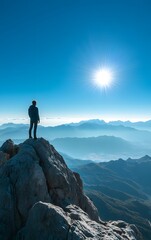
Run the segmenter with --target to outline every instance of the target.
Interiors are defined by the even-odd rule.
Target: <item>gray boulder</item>
[[[27,240],[32,239],[43,240],[47,239],[52,240],[61,240],[59,239],[66,240],[67,238],[70,225],[70,218],[66,216],[66,215],[62,208],[53,205],[49,203],[48,203],[39,202],[34,205],[32,209],[30,210],[28,219],[26,224],[24,228],[19,232],[17,236],[17,240],[23,240],[21,239]]]

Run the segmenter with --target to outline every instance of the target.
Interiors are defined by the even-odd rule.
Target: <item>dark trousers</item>
[[[38,138],[36,136],[37,126],[37,122],[34,122],[30,121],[29,135],[29,138],[33,137],[32,136],[32,131],[34,125],[34,138]]]

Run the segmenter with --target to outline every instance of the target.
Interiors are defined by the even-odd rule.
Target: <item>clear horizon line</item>
[[[66,118],[60,117],[56,118],[50,117],[51,118],[47,117],[49,118],[40,118],[42,119],[39,125],[44,126],[57,126],[67,124],[78,123],[82,121],[97,120],[104,121],[106,123],[121,121],[122,122],[126,122],[128,121],[132,123],[142,122],[146,122],[151,120],[151,119],[147,118],[143,119],[142,118],[138,119],[122,119],[122,120],[118,118],[116,120],[115,118],[111,119],[93,118],[74,118]],[[21,119],[13,118],[9,118],[8,121],[0,121],[0,126],[2,126],[4,124],[29,124],[29,119],[27,118],[19,118]]]

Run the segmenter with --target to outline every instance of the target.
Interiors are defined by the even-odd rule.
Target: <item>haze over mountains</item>
[[[107,123],[102,120],[95,119],[93,120],[82,121],[78,123],[65,124],[53,127],[49,126],[50,127],[38,126],[38,137],[44,137],[51,141],[58,150],[74,158],[88,159],[93,160],[106,160],[117,159],[121,157],[125,159],[129,157],[137,158],[141,157],[146,154],[151,155],[150,143],[151,141],[151,121],[143,122],[139,122],[133,123],[129,121],[125,122],[119,121],[114,121]],[[18,124],[8,123],[0,126],[0,141],[4,141],[10,137],[17,143],[28,138],[28,124]]]
[[[52,141],[52,143],[59,151],[64,152],[75,158],[89,159],[96,160],[106,159],[106,160],[110,159],[114,159],[118,156],[125,158],[128,156],[138,157],[140,155],[145,155],[143,154],[147,152],[145,151],[147,150],[142,147],[141,149],[132,143],[129,142],[121,138],[112,136],[101,136],[99,137],[79,138],[58,138]]]

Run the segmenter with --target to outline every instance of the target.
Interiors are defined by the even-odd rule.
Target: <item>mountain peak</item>
[[[117,222],[104,223],[99,219],[98,212],[96,208],[88,197],[84,194],[82,181],[79,174],[71,171],[67,166],[63,158],[48,141],[42,138],[35,140],[29,139],[19,145],[15,145],[12,140],[7,140],[0,149],[0,186],[1,190],[0,201],[1,210],[0,211],[0,219],[1,223],[0,230],[0,239],[12,239],[16,238],[17,240],[26,239],[24,240],[33,239],[41,240],[44,239],[74,239],[87,239],[88,237],[91,239],[103,239],[110,235],[109,239],[115,239],[119,235],[121,240],[128,239],[142,239],[137,229],[132,228],[129,224],[124,223],[120,228]]]
[[[97,119],[90,119],[88,120],[84,120],[77,123],[71,123],[66,125],[75,126],[79,126],[85,124],[95,124],[100,125],[105,124],[107,123],[103,120]]]

